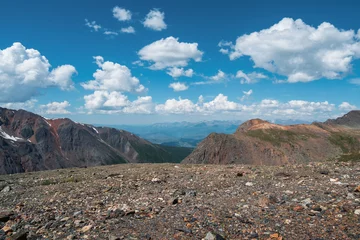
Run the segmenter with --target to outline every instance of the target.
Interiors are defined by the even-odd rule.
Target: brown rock
[[[304,207],[300,205],[293,207],[293,211],[300,212],[304,210]]]
[[[10,237],[9,240],[27,240],[28,232],[24,230],[20,230],[22,231],[19,231]]]
[[[81,230],[81,232],[83,232],[84,233],[89,231],[92,227],[92,225],[86,225],[88,226],[84,226]]]
[[[7,222],[13,214],[13,212],[9,211],[0,211],[0,222]]]

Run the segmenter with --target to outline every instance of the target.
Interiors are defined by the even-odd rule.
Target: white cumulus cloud
[[[135,29],[131,26],[130,26],[126,28],[121,28],[121,32],[126,33],[135,33]]]
[[[220,94],[213,99],[213,100],[206,102],[201,94],[197,102],[194,102],[189,99],[169,99],[163,104],[159,104],[155,107],[155,111],[160,114],[187,114],[200,115],[227,114],[238,115],[238,116],[246,119],[253,118],[261,118],[270,120],[281,119],[286,119],[313,120],[319,118],[329,117],[333,115],[333,111],[336,109],[334,104],[332,104],[326,101],[322,102],[315,102],[300,100],[293,100],[286,102],[282,102],[272,99],[264,99],[259,102],[245,105],[237,102],[230,101],[227,96]],[[249,96],[252,94],[252,89],[243,94]]]
[[[126,21],[131,20],[132,15],[131,11],[127,10],[128,9],[121,8],[117,6],[115,6],[112,11],[113,13],[114,18],[115,18],[120,21]]]
[[[228,97],[222,94],[217,95],[212,101],[205,102],[203,96],[200,96],[197,103],[193,103],[192,100],[179,98],[180,99],[169,99],[163,104],[158,104],[155,109],[157,113],[164,114],[187,114],[191,113],[204,114],[212,114],[216,112],[230,111],[234,111],[239,109],[240,105],[234,102],[228,100]]]
[[[264,75],[265,74],[254,72],[253,72],[249,74],[244,73],[243,71],[239,70],[236,75],[236,78],[239,78],[241,84],[248,84],[255,83],[261,80],[261,79],[265,79],[268,77]]]
[[[249,56],[257,68],[262,68],[274,73],[287,77],[287,81],[291,83],[298,82],[307,82],[316,80],[321,78],[334,79],[340,79],[351,71],[352,61],[360,57],[360,44],[359,39],[353,30],[345,30],[339,29],[329,23],[325,22],[321,24],[316,28],[306,24],[300,19],[294,20],[290,18],[284,18],[278,23],[267,29],[240,36],[236,41],[235,45],[222,43],[220,47],[228,51],[230,59],[233,60],[242,56]]]
[[[35,106],[38,101],[39,100],[33,99],[31,99],[24,102],[18,102],[0,103],[0,104],[1,107],[5,108],[18,110],[19,109],[29,110],[33,110]]]
[[[214,81],[221,81],[226,79],[227,77],[227,73],[226,75],[223,71],[219,70],[218,69],[218,73],[215,75],[209,78]]]
[[[167,74],[174,78],[177,78],[183,76],[188,77],[192,77],[194,73],[193,69],[184,70],[184,68],[180,68],[174,67],[168,70]]]
[[[164,22],[165,14],[164,12],[161,12],[157,9],[152,9],[146,16],[144,21],[143,24],[146,27],[156,31],[160,31],[166,29],[167,27],[166,23]]]
[[[70,110],[69,112],[66,108],[70,107],[71,105],[68,101],[64,101],[62,102],[52,102],[45,105],[40,105],[40,113],[45,114],[70,114]]]
[[[139,79],[133,76],[132,76],[131,72],[129,68],[120,64],[108,61],[104,61],[103,57],[99,56],[94,57],[95,61],[99,68],[93,75],[94,79],[84,83],[81,83],[81,85],[84,89],[91,90],[100,90],[113,91],[128,92],[141,93],[146,91],[147,89],[141,84]]]
[[[184,91],[188,89],[189,88],[185,83],[177,82],[173,82],[175,83],[171,83],[169,86],[169,88],[171,88],[176,92],[180,91]]]
[[[169,37],[164,39],[164,38],[154,42],[142,48],[138,53],[140,59],[144,61],[148,61],[154,64],[149,68],[156,70],[167,68],[176,67],[183,67],[187,66],[189,61],[192,59],[197,62],[200,62],[202,59],[203,52],[198,49],[198,43],[194,43],[178,42],[179,38]]]
[[[25,102],[41,92],[41,90],[50,87],[57,87],[63,90],[73,89],[74,85],[72,80],[72,76],[77,73],[75,68],[71,65],[63,65],[50,70],[51,66],[48,60],[45,56],[41,55],[39,51],[34,49],[28,49],[18,42],[14,42],[12,46],[2,50],[0,48],[0,102]]]
[[[182,114],[198,112],[197,111],[198,106],[188,99],[183,99],[179,98],[178,100],[174,99],[168,99],[164,104],[160,104],[155,107],[156,112],[164,114]]]
[[[112,92],[108,91],[100,90],[101,91],[96,91],[92,94],[84,96],[85,104],[85,108],[91,113],[116,114],[114,113],[140,113],[147,114],[151,113],[153,108],[152,97],[150,96],[138,97],[135,101],[130,101],[127,96],[119,92],[113,91]]]
[[[354,105],[349,104],[351,103],[346,102],[342,102],[339,106],[339,109],[343,111],[349,111],[357,109],[358,108]]]

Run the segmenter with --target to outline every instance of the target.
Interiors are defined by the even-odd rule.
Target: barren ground
[[[0,238],[29,239],[209,239],[360,239],[360,163],[314,163],[307,165],[299,165],[279,167],[235,165],[130,164],[88,168],[69,169],[0,176]]]

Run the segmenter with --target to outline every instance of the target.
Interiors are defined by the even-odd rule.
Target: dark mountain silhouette
[[[153,144],[129,132],[112,128],[100,127],[95,127],[91,125],[77,123],[69,119],[46,119],[36,114],[22,110],[17,111],[3,108],[0,108],[0,174],[6,174],[53,169],[73,167],[83,167],[123,163],[144,163],[167,162],[179,162],[192,151],[188,148],[168,148]]]

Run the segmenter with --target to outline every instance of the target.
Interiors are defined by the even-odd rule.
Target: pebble
[[[252,186],[255,185],[251,182],[246,182],[245,185],[248,186]]]
[[[81,230],[81,232],[83,232],[84,233],[89,231],[92,227],[92,225],[86,225],[88,226],[84,226]]]
[[[162,181],[160,179],[155,177],[155,179],[154,177],[151,181],[155,183],[159,183]]]
[[[225,240],[225,237],[224,239],[221,235],[217,234],[214,234],[210,232],[208,232],[204,239],[205,240]]]
[[[11,191],[11,187],[9,186],[4,187],[1,191],[1,193],[7,193]]]
[[[360,209],[357,209],[353,212],[357,215],[360,215]]]

